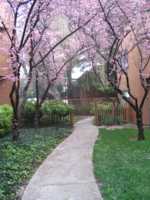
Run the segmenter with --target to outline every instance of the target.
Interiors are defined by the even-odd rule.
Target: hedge
[[[52,100],[50,101],[45,101],[42,106],[40,110],[40,125],[44,126],[48,126],[55,123],[64,122],[64,121],[69,122],[69,116],[73,111],[74,110],[73,107],[61,101]],[[9,105],[1,105],[0,108],[0,137],[2,137],[4,136],[11,131],[12,124],[12,120],[13,112],[12,107]],[[33,127],[35,117],[36,109],[36,103],[33,99],[33,101],[27,101],[24,106],[23,113],[21,114],[22,118],[23,126],[30,125],[32,125]]]
[[[40,109],[40,119],[41,125],[48,125],[60,122],[61,121],[68,120],[68,117],[70,113],[74,111],[73,107],[61,101],[55,100],[48,100],[50,101],[45,101]],[[25,105],[23,114],[22,115],[24,119],[25,124],[33,124],[34,122],[35,115],[36,111],[36,102],[34,101],[27,101]]]
[[[11,129],[12,123],[13,110],[12,110],[11,106],[7,105],[0,105],[0,137],[2,137],[8,133],[9,133]]]

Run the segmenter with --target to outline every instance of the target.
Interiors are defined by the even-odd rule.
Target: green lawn
[[[100,189],[102,193],[104,200],[150,200],[150,130],[146,130],[146,140],[140,142],[135,140],[136,134],[136,130],[129,129],[117,130],[111,130],[101,129],[99,137],[95,145],[94,154],[95,175],[100,186]]]
[[[10,135],[0,140],[0,200],[16,200],[16,192],[21,184],[25,184],[30,178],[35,171],[35,170],[51,151],[66,137],[71,133],[71,128],[43,128],[39,129],[25,129],[21,131],[22,133],[19,141],[15,144],[12,143]]]

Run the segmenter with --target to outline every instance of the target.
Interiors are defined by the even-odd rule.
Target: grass
[[[16,200],[16,193],[21,185],[25,184],[32,176],[36,169],[52,150],[66,137],[71,133],[71,128],[42,128],[40,129],[23,129],[21,132],[21,137],[17,143],[12,143],[10,136],[0,139],[0,200]]]
[[[150,130],[145,130],[146,140],[144,141],[136,141],[136,130],[132,129],[123,129],[111,130],[101,129],[99,137],[95,145],[94,154],[94,160],[95,174],[98,182],[101,183],[100,189],[102,193],[104,200],[150,200]]]

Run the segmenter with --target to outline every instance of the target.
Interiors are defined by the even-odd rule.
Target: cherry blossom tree
[[[101,58],[100,61],[106,68],[106,71],[108,80],[122,99],[129,104],[136,114],[136,118],[138,130],[138,140],[144,140],[143,115],[143,110],[144,104],[149,92],[150,86],[150,56],[149,52],[150,40],[150,17],[149,13],[150,9],[150,2],[144,0],[140,1],[132,0],[112,0],[108,1],[104,0],[96,0],[92,1],[88,0],[87,1],[81,0],[76,2],[76,11],[75,15],[78,14],[79,15],[78,19],[82,20],[89,14],[96,13],[94,20],[81,30],[80,29],[80,34],[85,34],[85,39],[87,43],[94,46],[92,50],[88,53],[92,55],[98,53]],[[140,86],[143,91],[143,96],[139,99],[137,95],[133,92],[133,84],[130,78],[129,73],[129,69],[133,67],[132,65],[128,67],[126,62],[130,59],[132,54],[137,60],[136,65],[137,76],[139,77],[139,81]],[[121,82],[124,80],[127,96],[125,95],[124,90],[121,86]],[[72,25],[76,22],[73,20]]]
[[[150,4],[146,4],[146,1],[141,1],[139,2],[135,1],[131,1],[125,2],[115,0],[110,3],[107,2],[105,5],[100,1],[99,2],[102,13],[105,21],[108,26],[108,35],[112,38],[107,56],[107,64],[106,62],[108,80],[118,93],[132,108],[135,112],[136,116],[138,131],[138,140],[144,140],[143,115],[143,110],[144,104],[149,92],[150,86],[149,80],[150,76],[150,56],[148,47],[150,43],[150,28],[149,13],[147,13],[147,8],[149,8]],[[132,57],[130,56],[135,56],[136,61],[135,62],[136,67],[135,72],[137,71],[139,79],[141,90],[143,90],[143,94],[142,98],[138,98],[137,94],[134,93],[133,84],[129,73],[130,68],[133,67],[134,63],[132,63],[132,66],[128,66],[128,61]],[[127,95],[125,95],[124,90],[121,86],[122,81],[125,81]]]
[[[63,16],[60,25],[58,26],[59,20],[59,16],[56,16],[56,20],[52,21],[48,28],[44,28],[48,25],[44,23],[46,20],[41,24],[40,29],[40,34],[38,30],[37,30],[36,34],[39,38],[31,36],[30,40],[31,44],[30,50],[33,52],[26,56],[30,58],[28,75],[29,77],[23,90],[23,99],[22,106],[25,103],[27,95],[27,91],[29,88],[31,83],[35,80],[36,86],[36,108],[35,123],[37,127],[39,123],[40,112],[39,112],[42,105],[46,99],[49,91],[53,85],[65,81],[63,80],[66,68],[74,57],[84,48],[83,44],[81,42],[77,42],[75,34],[67,40],[62,43],[60,43],[56,47],[54,42],[61,41],[61,37],[63,40],[66,34],[70,34],[71,30],[68,29],[67,19]],[[51,53],[44,58],[45,50],[51,49]],[[64,32],[60,27],[64,21],[65,24],[62,28],[66,27]],[[42,92],[39,96],[39,88],[42,84]],[[58,28],[55,25],[53,28],[53,24],[57,23]],[[41,35],[41,26],[43,26],[43,30]],[[39,61],[41,58],[42,62],[40,64]],[[35,78],[33,78],[33,73],[34,75]],[[55,48],[52,47],[55,46]]]
[[[13,139],[16,140],[19,135],[19,118],[20,96],[20,90],[21,72],[22,68],[28,65],[29,70],[27,84],[24,89],[24,98],[26,95],[26,91],[31,83],[33,69],[37,68],[40,64],[44,63],[48,56],[62,43],[74,34],[84,26],[86,25],[92,20],[93,16],[80,23],[73,29],[67,33],[62,37],[55,37],[51,38],[53,42],[45,49],[44,53],[40,54],[42,56],[36,56],[40,53],[38,50],[45,40],[45,34],[50,36],[52,33],[49,28],[49,24],[55,16],[64,15],[64,11],[63,7],[69,6],[69,4],[65,4],[60,1],[46,0],[2,0],[0,4],[6,6],[11,17],[9,25],[5,22],[5,16],[0,16],[2,27],[5,31],[9,40],[10,44],[9,53],[9,59],[11,71],[11,75],[7,76],[12,79],[12,87],[10,95],[11,104],[13,108],[13,128],[12,126]],[[55,71],[56,75],[50,82],[58,78],[58,73],[60,73],[59,69]],[[46,25],[45,20],[47,23]],[[49,29],[46,31],[44,30]]]
[[[150,5],[148,1],[144,0],[139,1],[135,0],[85,0],[68,1],[60,0],[2,0],[0,4],[4,3],[9,8],[11,15],[10,26],[5,21],[4,16],[0,16],[1,24],[7,35],[10,43],[9,54],[10,67],[12,72],[8,77],[13,80],[12,90],[10,96],[12,106],[14,111],[13,128],[13,139],[17,139],[19,134],[18,129],[18,125],[20,98],[20,87],[21,75],[20,73],[22,68],[28,68],[27,79],[26,85],[24,89],[24,99],[26,96],[26,92],[31,83],[33,71],[35,71],[37,80],[41,71],[43,75],[46,69],[48,73],[46,88],[45,93],[46,94],[53,81],[55,82],[67,64],[73,56],[72,51],[76,54],[81,47],[86,49],[91,58],[94,58],[95,53],[99,55],[99,62],[106,67],[107,79],[117,92],[132,108],[136,113],[138,132],[138,140],[144,139],[143,118],[142,113],[144,104],[148,94],[150,86],[149,82],[150,78],[149,61],[150,63],[149,46],[150,29],[149,24],[149,9]],[[139,100],[132,90],[132,83],[130,80],[128,71],[125,60],[134,52],[136,52],[138,59],[136,66],[138,73],[140,84],[143,90],[143,98]],[[55,32],[51,26],[52,22],[57,23],[58,17],[65,19],[68,29],[64,28],[64,34],[60,31]],[[75,41],[81,45],[74,45],[73,40],[69,41],[69,48],[62,44],[76,33],[77,35]],[[126,85],[126,89],[129,95],[128,97],[124,95],[124,91],[121,87],[121,79],[125,79]],[[63,54],[62,59],[58,58],[57,54]],[[43,92],[43,98],[38,100],[42,102],[46,95]],[[64,55],[64,51],[68,55],[67,60]]]

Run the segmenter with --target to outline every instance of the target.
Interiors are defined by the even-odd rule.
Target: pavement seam
[[[40,185],[43,187],[50,186],[64,186],[67,185],[65,186],[70,185],[78,185],[91,184],[96,184],[94,183],[98,184],[97,183],[96,181],[87,181],[83,182],[75,182],[61,183],[47,184]]]

